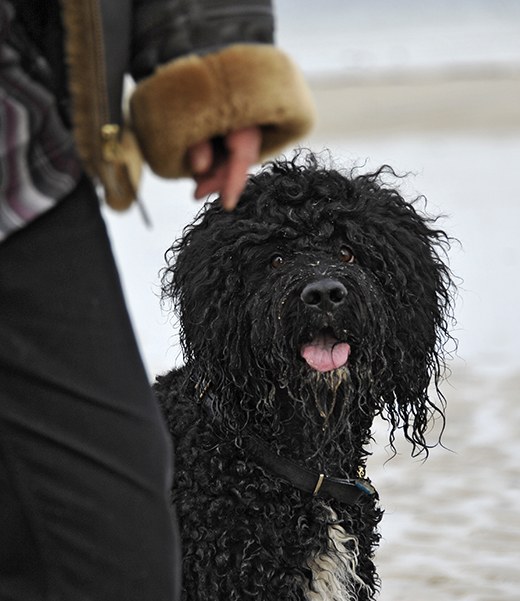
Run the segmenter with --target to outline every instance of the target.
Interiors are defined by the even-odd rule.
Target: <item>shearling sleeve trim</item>
[[[271,45],[234,45],[213,54],[185,57],[168,63],[138,85],[130,101],[132,125],[145,159],[156,174],[168,178],[192,176],[186,156],[188,148],[198,142],[252,125],[259,125],[262,129],[261,160],[271,156],[307,133],[313,126],[315,111],[310,92],[299,70],[284,53]]]

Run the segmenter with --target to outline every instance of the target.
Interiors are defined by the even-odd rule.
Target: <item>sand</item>
[[[469,131],[494,135],[520,129],[520,67],[497,67],[478,68],[473,71],[452,69],[437,70],[433,69],[413,72],[387,72],[362,78],[357,76],[316,77],[310,81],[318,112],[318,126],[310,140],[345,138],[347,136],[371,136],[376,137],[413,133],[446,132],[451,133]]]
[[[427,461],[422,463],[408,457],[405,443],[401,444],[402,454],[384,464],[387,454],[382,443],[376,447],[370,463],[370,475],[377,485],[386,514],[381,527],[383,538],[376,560],[383,583],[381,599],[396,601],[420,600],[517,601],[520,597],[520,465],[520,406],[519,402],[520,372],[498,381],[458,364],[450,380],[450,385],[444,387],[448,403],[447,426],[443,441],[446,448],[433,449]],[[384,439],[382,426],[378,432],[378,438]]]

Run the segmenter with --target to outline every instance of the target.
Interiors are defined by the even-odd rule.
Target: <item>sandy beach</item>
[[[345,139],[351,136],[385,137],[395,135],[438,133],[449,134],[467,132],[495,135],[500,133],[507,134],[520,128],[520,67],[490,65],[468,70],[459,68],[439,69],[432,68],[413,71],[393,71],[365,76],[357,75],[315,76],[310,81],[318,112],[318,126],[311,138],[312,141]]]
[[[520,557],[520,443],[518,437],[520,430],[520,407],[519,402],[520,370],[504,378],[494,378],[467,366],[458,365],[444,390],[448,401],[447,426],[443,441],[446,448],[435,448],[425,463],[410,459],[402,443],[402,453],[384,465],[387,452],[378,444],[371,459],[371,476],[377,484],[386,513],[381,527],[383,538],[377,557],[382,583],[381,600],[408,601],[466,600],[471,601],[517,601],[520,597],[520,572],[518,568]],[[385,430],[382,426],[377,436],[383,438]]]
[[[411,198],[425,193],[430,211],[445,214],[441,224],[461,243],[455,243],[450,255],[452,268],[459,279],[455,335],[460,342],[456,356],[450,363],[452,375],[442,386],[448,405],[444,446],[433,449],[427,462],[411,458],[406,443],[398,442],[398,455],[388,462],[385,424],[377,423],[369,473],[386,511],[381,527],[383,539],[376,558],[382,580],[381,601],[520,601],[520,344],[520,282],[520,182],[520,75],[515,70],[453,77],[434,74],[366,80],[344,79],[312,81],[319,114],[319,128],[301,144],[319,150],[327,147],[342,164],[366,164],[367,168],[387,162],[403,173],[412,173],[402,185]],[[159,309],[157,273],[163,264],[162,254],[198,208],[191,200],[192,184],[163,182],[147,174],[142,195],[155,227],[149,231],[134,208],[126,215],[106,214],[136,329],[151,378],[181,361],[170,319]]]

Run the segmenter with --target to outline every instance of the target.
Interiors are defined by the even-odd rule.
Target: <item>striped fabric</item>
[[[71,132],[64,126],[58,114],[54,98],[45,87],[31,79],[21,68],[19,54],[9,42],[10,26],[15,12],[8,2],[0,1],[0,242],[8,236],[51,208],[75,188],[82,171],[80,160],[76,152]]]

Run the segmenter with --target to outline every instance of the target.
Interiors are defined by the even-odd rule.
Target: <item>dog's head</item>
[[[163,275],[164,296],[174,301],[180,318],[181,339],[188,367],[196,377],[212,382],[221,399],[240,398],[241,410],[273,416],[280,413],[276,406],[278,397],[289,399],[325,426],[345,419],[346,412],[358,411],[358,426],[366,437],[374,416],[379,413],[392,424],[392,433],[400,426],[416,450],[427,447],[424,437],[431,412],[440,411],[427,395],[430,382],[436,384],[444,368],[442,348],[449,336],[447,331],[452,285],[449,271],[442,259],[448,243],[445,234],[381,180],[389,167],[372,174],[347,175],[321,166],[312,154],[304,160],[274,162],[251,178],[235,211],[224,212],[217,201],[209,204],[168,253],[170,264]],[[238,408],[227,405],[216,410],[236,417]]]

